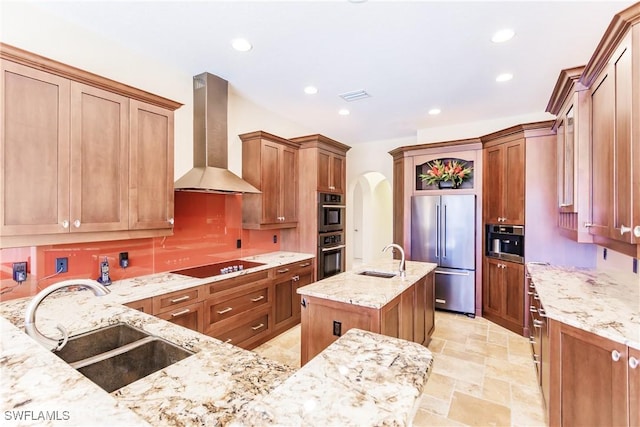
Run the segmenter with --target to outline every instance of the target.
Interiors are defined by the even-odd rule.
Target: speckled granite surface
[[[332,344],[303,368],[262,399],[251,402],[240,413],[232,425],[325,426],[333,425],[346,426],[387,425],[405,426],[410,425],[417,409],[419,398],[427,380],[432,361],[431,353],[422,345],[352,328],[337,341]],[[327,394],[328,389],[338,392],[332,399]]]
[[[640,278],[637,274],[532,264],[527,264],[527,269],[534,283],[547,316],[553,319],[640,350]]]
[[[406,277],[402,278],[397,275],[392,278],[383,278],[360,275],[362,271],[398,272],[398,260],[383,259],[366,266],[361,266],[354,270],[335,275],[298,289],[298,294],[316,297],[330,300],[379,309],[387,304],[422,277],[435,269],[437,265],[433,263],[406,261]]]
[[[119,322],[130,324],[193,351],[193,355],[109,394],[23,333],[24,311],[30,298],[8,301],[0,305],[0,394],[5,425],[96,425],[125,426],[226,425],[230,423],[245,423],[240,419],[233,421],[241,409],[250,403],[256,404],[271,394],[289,378],[295,378],[293,388],[308,389],[310,397],[320,395],[332,403],[330,407],[337,423],[343,415],[353,412],[352,401],[334,397],[351,393],[352,383],[335,378],[335,372],[326,369],[319,388],[318,373],[310,363],[296,373],[289,367],[261,357],[256,354],[126,307],[122,303],[207,283],[212,279],[197,279],[166,273],[113,283],[110,295],[98,298],[88,291],[60,292],[48,297],[39,308],[37,315],[38,328],[44,333],[53,337],[61,336],[54,326],[61,322],[74,335]],[[382,396],[396,396],[395,417],[404,425],[413,418],[412,409],[428,376],[431,361],[429,351],[422,347],[406,368],[402,357],[390,365],[378,365],[389,361],[389,352],[407,351],[404,342],[388,338],[382,340],[362,335],[358,343],[360,350],[354,350],[346,335],[331,352],[323,355],[326,366],[348,364],[354,372],[367,372],[371,392],[376,393],[372,386],[377,380]],[[282,388],[265,403],[278,411],[294,406],[304,395]],[[266,268],[307,259],[309,255],[279,252],[250,259],[266,263]],[[381,406],[379,410],[369,409],[368,416],[373,420],[389,418],[387,406]],[[370,357],[358,359],[353,356],[366,350]],[[214,278],[220,280],[233,277],[234,273]],[[395,375],[386,375],[388,369]],[[43,417],[54,418],[47,422]],[[388,381],[394,384],[380,385]]]

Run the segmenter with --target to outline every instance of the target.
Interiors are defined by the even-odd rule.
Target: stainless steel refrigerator
[[[475,316],[475,195],[443,195],[441,196],[413,196],[411,216],[411,259],[417,261],[438,263],[435,273],[436,308],[463,313],[471,316]]]

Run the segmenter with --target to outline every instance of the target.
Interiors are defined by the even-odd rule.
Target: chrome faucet
[[[405,254],[403,249],[400,245],[392,243],[384,247],[383,252],[385,252],[390,248],[395,248],[399,250],[401,254],[401,258],[399,266],[399,271],[400,275],[402,278],[406,277],[405,264]]]
[[[48,296],[54,292],[63,288],[78,286],[91,289],[96,296],[103,296],[111,292],[105,286],[92,280],[86,279],[72,279],[56,283],[46,288],[38,293],[31,301],[27,307],[25,313],[25,332],[34,339],[49,350],[58,351],[62,349],[66,344],[68,340],[68,332],[62,325],[58,324],[57,329],[62,332],[63,338],[56,340],[43,335],[36,327],[36,311],[42,301]]]

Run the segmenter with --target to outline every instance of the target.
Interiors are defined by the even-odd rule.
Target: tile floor
[[[436,326],[429,348],[434,354],[433,369],[423,394],[420,406],[414,420],[414,426],[546,426],[544,404],[537,383],[528,340],[482,318],[471,319],[465,316],[436,311]],[[300,326],[298,325],[255,349],[261,355],[298,368],[300,364]]]

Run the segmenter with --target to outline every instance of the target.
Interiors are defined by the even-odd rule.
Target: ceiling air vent
[[[353,91],[340,94],[339,96],[344,99],[344,100],[349,102],[358,100],[370,97],[371,95],[366,92],[367,91],[361,90],[356,90],[358,91]]]

